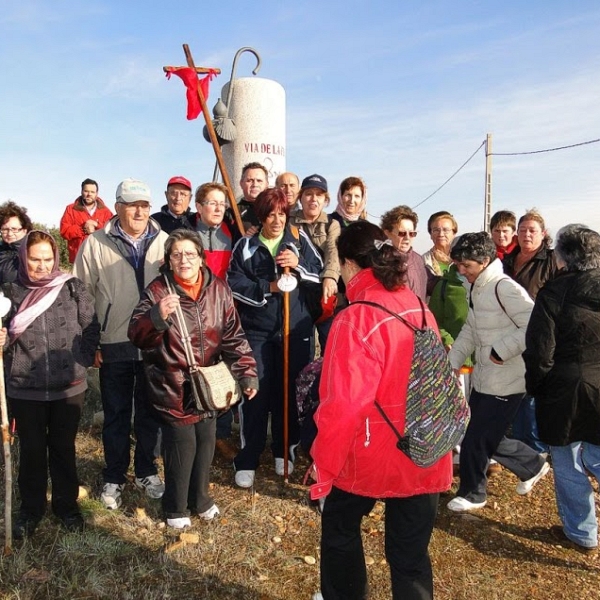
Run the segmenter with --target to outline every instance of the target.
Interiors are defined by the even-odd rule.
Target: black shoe
[[[33,535],[42,517],[33,516],[25,513],[20,513],[13,525],[12,534],[14,540],[21,540],[25,537]]]
[[[82,532],[85,528],[85,521],[80,513],[75,513],[70,515],[60,518],[63,526],[67,531],[72,532]]]

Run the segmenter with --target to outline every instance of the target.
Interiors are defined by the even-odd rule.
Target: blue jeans
[[[585,547],[596,547],[598,543],[598,529],[593,490],[586,471],[590,472],[600,483],[600,447],[586,442],[576,442],[566,446],[550,446],[554,473],[555,491],[558,510],[563,526],[565,535],[574,542]]]
[[[527,394],[521,403],[512,423],[512,437],[523,442],[538,452],[546,454],[549,450],[548,446],[540,441],[538,431],[535,409],[535,399]]]
[[[155,461],[158,442],[159,425],[149,411],[149,403],[146,397],[146,380],[142,361],[127,360],[115,362],[103,363],[99,371],[104,420],[102,436],[106,466],[103,472],[104,483],[122,484],[126,482],[126,475],[130,462],[130,438],[132,413],[135,406],[133,427],[136,439],[134,458],[134,469],[136,477],[141,478],[157,474]]]

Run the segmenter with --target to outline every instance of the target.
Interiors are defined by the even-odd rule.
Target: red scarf
[[[497,256],[500,260],[504,260],[505,256],[511,253],[518,245],[517,236],[514,236],[510,244],[506,247],[496,246]]]

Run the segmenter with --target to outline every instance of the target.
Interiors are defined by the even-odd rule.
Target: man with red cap
[[[189,208],[192,192],[192,186],[190,181],[186,178],[182,176],[173,176],[168,182],[165,193],[167,204],[161,207],[161,211],[150,216],[160,224],[162,230],[169,234],[173,231],[180,228],[194,230],[191,218],[193,214]]]

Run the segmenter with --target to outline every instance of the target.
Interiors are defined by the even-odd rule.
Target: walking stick
[[[288,483],[289,433],[289,428],[288,424],[289,414],[289,347],[290,325],[290,292],[297,287],[297,280],[292,274],[291,276],[289,267],[285,267],[283,274],[277,284],[283,295],[283,404],[283,420],[284,468],[284,482]]]
[[[10,438],[8,412],[5,388],[3,357],[3,349],[0,345],[0,398],[1,426],[4,458],[5,470],[5,538],[4,555],[7,556],[12,553],[12,466],[10,446]],[[10,310],[11,304],[9,299],[0,292],[0,329],[2,326],[2,319],[7,315]]]

